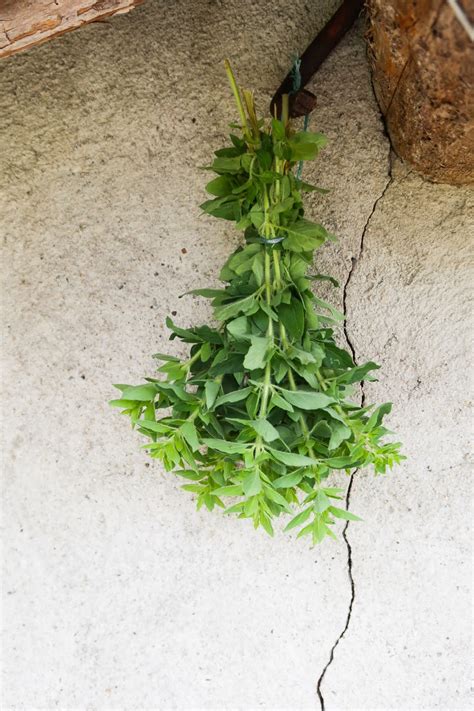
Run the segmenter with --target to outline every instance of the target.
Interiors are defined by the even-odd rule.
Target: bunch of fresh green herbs
[[[240,115],[239,135],[230,135],[231,145],[216,151],[210,170],[218,175],[205,188],[212,197],[200,206],[209,215],[235,222],[246,242],[228,258],[220,273],[223,289],[196,289],[190,293],[211,299],[217,326],[178,327],[167,318],[172,337],[192,345],[187,360],[156,353],[162,378],[146,378],[146,385],[118,385],[122,398],[113,401],[149,441],[145,446],[152,457],[160,459],[166,469],[189,481],[182,487],[197,496],[197,506],[212,510],[216,505],[273,533],[272,518],[284,514],[292,516],[285,530],[301,527],[297,536],[311,535],[314,544],[333,534],[334,519],[357,520],[355,515],[338,505],[344,490],[330,485],[328,478],[334,470],[348,473],[371,464],[378,474],[400,461],[399,443],[384,443],[387,431],[382,422],[392,405],[362,406],[353,401],[355,388],[379,366],[372,362],[357,366],[349,353],[336,344],[333,331],[345,317],[332,306],[312,292],[312,281],[332,278],[307,273],[313,261],[313,252],[332,237],[322,226],[304,218],[302,194],[318,189],[294,176],[296,163],[314,159],[327,141],[321,133],[293,130],[288,119],[288,100],[284,97],[281,119],[258,120],[251,92],[238,88],[229,63],[225,65]]]

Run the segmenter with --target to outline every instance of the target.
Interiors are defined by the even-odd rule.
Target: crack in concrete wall
[[[357,265],[363,256],[366,234],[371,221],[380,203],[393,181],[391,156],[389,152],[388,161],[388,179],[382,191],[374,202],[361,234],[357,256],[351,258],[351,267],[343,287],[344,336],[355,364],[357,363],[356,350],[347,327],[348,303],[348,289]],[[321,711],[326,711],[325,701],[322,691],[322,685],[327,671],[333,662],[335,651],[348,629],[350,624],[356,591],[353,570],[352,548],[347,533],[350,521],[347,521],[344,526],[342,536],[347,548],[347,570],[350,587],[350,597],[346,617],[343,628],[330,650],[329,658],[318,679],[316,689]],[[345,499],[346,510],[350,510],[351,494],[355,476],[359,470],[355,470],[350,477]],[[360,386],[360,403],[363,408],[365,404],[364,380]]]
[[[334,660],[334,656],[335,650],[341,640],[345,634],[350,624],[355,596],[355,583],[352,571],[352,548],[347,535],[347,530],[350,522],[348,520],[344,527],[342,535],[347,548],[347,567],[351,593],[344,627],[331,648],[328,662],[323,669],[321,674],[317,682],[317,693],[321,708],[321,711],[325,711],[326,707],[324,698],[321,687],[327,670]],[[346,509],[349,510],[350,506],[350,498],[354,477],[357,472],[357,469],[350,477],[350,479],[345,499]]]

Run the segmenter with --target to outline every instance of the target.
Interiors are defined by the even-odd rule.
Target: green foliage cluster
[[[354,520],[358,517],[341,507],[342,491],[326,482],[334,470],[352,471],[370,464],[380,474],[402,459],[398,443],[384,443],[383,417],[390,411],[390,404],[363,407],[353,401],[354,388],[379,366],[371,362],[356,366],[350,354],[335,343],[334,330],[343,321],[343,314],[312,292],[312,281],[323,279],[338,284],[328,276],[307,274],[316,248],[333,238],[324,227],[304,218],[303,194],[318,189],[294,176],[295,163],[314,159],[326,141],[321,133],[294,131],[288,121],[285,101],[282,118],[266,122],[257,119],[251,92],[237,88],[230,66],[226,66],[240,115],[239,135],[230,135],[231,144],[217,151],[210,169],[217,175],[206,187],[212,197],[200,206],[206,214],[235,222],[244,235],[244,244],[229,257],[220,274],[223,289],[196,289],[190,293],[210,298],[218,325],[181,328],[166,319],[174,337],[192,346],[186,361],[162,353],[154,356],[162,362],[159,378],[146,378],[146,385],[118,385],[122,397],[113,401],[149,441],[145,446],[152,457],[160,459],[166,469],[189,481],[182,487],[196,495],[198,507],[221,507],[230,514],[249,519],[272,535],[272,519],[284,513],[292,516],[285,530],[301,527],[297,537],[310,535],[315,544],[334,533],[331,527],[337,519]]]

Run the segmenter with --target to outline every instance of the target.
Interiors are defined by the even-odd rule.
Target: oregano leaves
[[[334,534],[332,527],[337,519],[358,520],[357,516],[335,504],[342,500],[342,490],[327,485],[332,471],[354,469],[371,465],[381,474],[402,459],[399,443],[387,442],[383,420],[391,405],[361,406],[354,400],[356,386],[379,367],[372,362],[356,366],[350,354],[336,344],[335,335],[343,317],[333,306],[314,294],[311,285],[321,279],[338,285],[330,276],[309,273],[315,249],[333,238],[324,227],[304,217],[303,193],[320,189],[294,177],[295,163],[314,159],[326,142],[321,133],[295,131],[288,120],[286,101],[281,119],[258,120],[250,91],[240,92],[228,64],[227,71],[240,116],[239,133],[230,135],[230,143],[217,151],[209,170],[216,174],[205,187],[210,197],[200,207],[208,215],[234,222],[243,237],[242,244],[227,260],[220,273],[223,289],[198,288],[189,293],[211,300],[216,324],[182,328],[167,319],[172,339],[177,338],[190,345],[189,357],[184,360],[158,353],[158,376],[140,385],[117,385],[122,397],[110,402],[129,416],[134,427],[147,439],[145,446],[151,457],[161,460],[165,469],[188,481],[182,487],[197,497],[197,506],[213,510],[217,505],[228,514],[250,519],[272,536],[272,521],[281,514],[291,517],[285,530],[299,529],[298,537],[309,535],[315,544]]]

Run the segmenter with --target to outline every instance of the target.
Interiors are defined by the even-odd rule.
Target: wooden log
[[[436,182],[459,184],[474,182],[474,46],[470,36],[472,29],[467,14],[474,15],[474,4],[473,0],[450,0],[368,0],[369,20],[369,54],[372,66],[374,89],[382,111],[395,152],[424,176]]]
[[[127,12],[144,0],[0,0],[0,58],[9,56],[15,53],[42,43],[52,38],[78,28],[87,23]]]

